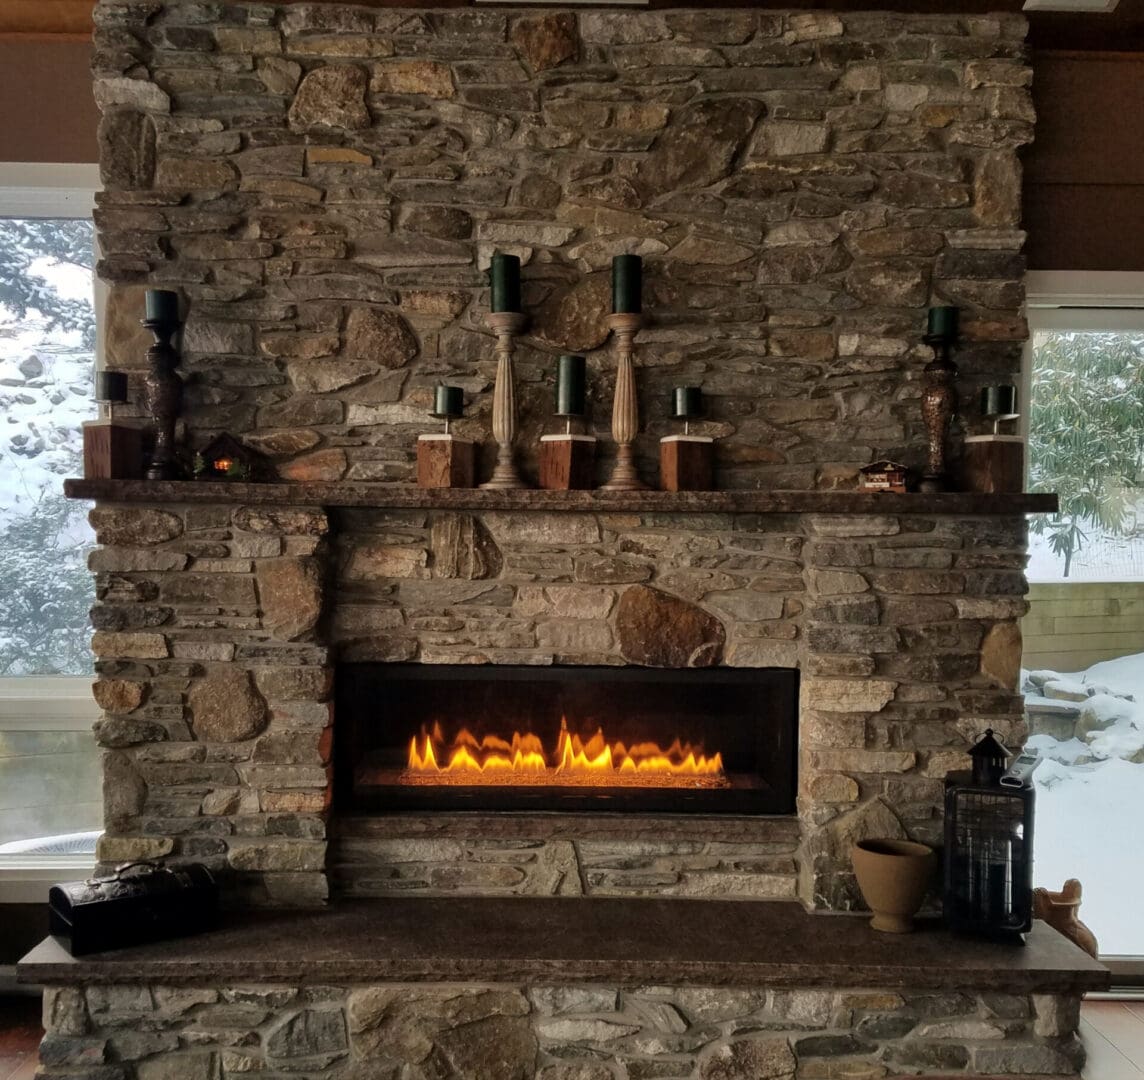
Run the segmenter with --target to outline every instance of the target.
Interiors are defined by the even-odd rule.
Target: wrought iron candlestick
[[[637,312],[613,313],[607,317],[607,325],[618,337],[618,360],[612,419],[612,435],[617,446],[616,459],[611,476],[602,490],[621,491],[645,490],[647,486],[640,481],[635,467],[632,443],[639,430],[638,404],[636,392],[634,368],[634,338],[642,324],[642,315]]]
[[[148,480],[170,480],[176,478],[175,451],[175,426],[181,410],[183,385],[181,379],[175,371],[180,357],[171,341],[181,325],[176,321],[148,318],[142,324],[154,335],[155,341],[148,350],[149,369],[143,380],[143,403],[155,424],[155,443],[145,475]]]
[[[521,489],[529,486],[518,473],[513,456],[513,446],[516,430],[517,416],[512,358],[515,336],[524,328],[526,317],[522,312],[501,311],[488,313],[486,323],[496,334],[497,369],[493,400],[492,433],[498,445],[497,459],[493,474],[489,481],[481,485],[482,489],[503,490]]]
[[[958,369],[949,356],[954,342],[954,337],[942,335],[927,335],[925,341],[935,349],[935,359],[924,367],[926,382],[922,397],[921,407],[928,438],[927,466],[919,488],[924,494],[948,491],[946,449],[946,442],[953,418],[958,408],[958,396],[956,385]]]

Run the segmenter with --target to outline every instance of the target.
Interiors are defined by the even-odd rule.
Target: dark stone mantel
[[[513,983],[578,982],[791,988],[902,988],[1013,993],[1074,994],[1108,988],[1109,971],[1045,924],[1036,922],[1025,947],[956,938],[932,921],[908,937],[871,931],[866,917],[810,915],[796,903],[634,899],[505,898],[403,898],[337,906],[322,911],[234,914],[221,929],[204,935],[75,959],[53,938],[46,939],[19,964],[20,981],[50,985],[141,982],[331,984],[385,981]]]
[[[63,482],[66,497],[113,503],[239,503],[244,504],[475,511],[540,511],[786,514],[839,514],[983,516],[1055,513],[1059,507],[1057,494],[983,494],[979,493],[899,494],[846,491],[737,491],[687,492],[640,491],[635,492],[522,490],[432,489],[364,482],[304,483],[265,483],[68,479]]]

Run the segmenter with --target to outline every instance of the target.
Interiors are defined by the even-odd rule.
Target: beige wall
[[[1034,584],[1029,587],[1030,612],[1022,622],[1024,642],[1023,666],[1029,669],[1047,668],[1064,672],[1080,671],[1097,662],[1144,651],[1144,582],[1079,582],[1062,584]]]
[[[94,163],[98,158],[96,134],[99,116],[92,97],[90,65],[91,45],[85,42],[66,41],[60,42],[12,39],[0,41],[0,162],[37,162]]]

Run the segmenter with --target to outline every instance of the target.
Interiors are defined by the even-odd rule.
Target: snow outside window
[[[1131,977],[1144,967],[1144,926],[1134,909],[1144,884],[1144,863],[1134,831],[1144,819],[1144,275],[1086,275],[1061,281],[1061,274],[1029,276],[1030,345],[1026,362],[1029,490],[1060,492],[1062,508],[1059,517],[1032,519],[1030,541],[1030,610],[1022,625],[1025,654],[1022,684],[1031,735],[1027,745],[1043,757],[1034,779],[1037,791],[1034,883],[1057,892],[1068,878],[1079,878],[1084,889],[1080,916],[1096,934],[1103,958],[1124,959],[1118,970]]]
[[[0,166],[0,900],[42,900],[48,884],[86,871],[94,862],[94,843],[102,827],[99,756],[90,728],[99,713],[92,699],[88,612],[95,596],[85,557],[94,541],[86,519],[87,507],[62,498],[62,479],[82,474],[81,423],[95,415],[92,392],[96,337],[93,277],[95,246],[91,211],[98,170],[85,166]]]

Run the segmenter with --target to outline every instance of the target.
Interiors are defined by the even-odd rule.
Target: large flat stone
[[[231,913],[219,930],[199,936],[73,959],[55,939],[47,939],[19,965],[20,980],[51,985],[146,981],[170,983],[209,979],[228,983],[324,984],[402,981],[553,984],[614,982],[625,985],[900,988],[1015,993],[1063,994],[1109,986],[1107,969],[1045,924],[1035,922],[1024,949],[951,935],[936,922],[923,920],[909,937],[872,933],[865,919],[815,916],[796,903],[649,899],[516,898],[494,899],[414,897],[375,903],[340,903],[323,911]],[[575,918],[576,934],[552,933],[553,927]],[[703,926],[703,934],[679,934],[680,926]],[[590,907],[591,918],[577,916]]]

